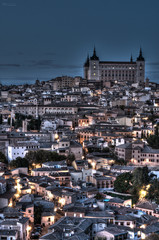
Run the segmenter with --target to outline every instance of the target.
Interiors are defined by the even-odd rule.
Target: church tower
[[[137,66],[136,77],[136,82],[140,84],[143,84],[145,79],[145,60],[142,53],[142,49],[140,48],[139,56],[137,58],[136,62]]]
[[[88,79],[89,80],[99,81],[100,80],[99,77],[100,79],[99,74],[99,59],[96,54],[96,50],[94,46],[94,49],[92,57],[90,57],[89,64]]]

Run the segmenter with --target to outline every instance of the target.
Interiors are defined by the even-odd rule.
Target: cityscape
[[[48,1],[48,5],[40,0],[38,6],[36,0],[31,7],[25,1],[9,1],[5,0],[0,2],[1,6],[0,11],[3,22],[0,26],[2,35],[0,50],[1,54],[0,61],[0,240],[28,240],[32,239],[49,240],[159,240],[159,97],[158,46],[155,42],[159,37],[156,26],[152,21],[159,20],[156,10],[159,4],[154,0],[154,5],[146,0],[139,3],[135,0],[133,4],[126,1],[116,2],[115,10],[111,2],[101,0],[102,5],[92,0],[92,6],[88,9],[91,0],[86,1],[84,10],[82,1],[78,3],[61,0],[63,7],[56,1]],[[127,15],[127,21],[124,20],[124,26],[131,25],[131,29],[124,30],[123,43],[119,43],[120,33],[114,43],[114,37],[110,35],[117,18],[113,18],[106,33],[95,27],[97,22],[102,28],[102,20],[110,19],[111,14],[119,15],[117,9]],[[149,37],[145,38],[145,33],[137,35],[133,31],[132,17],[137,6],[135,22],[138,22],[137,16],[143,17],[143,28],[149,31],[153,28],[151,43]],[[96,34],[93,39],[88,29],[91,14]],[[149,26],[145,16],[149,10],[152,14]],[[61,36],[66,38],[65,46],[61,46]],[[110,51],[107,43],[102,43],[110,37]],[[51,41],[43,37],[46,33],[50,34]],[[144,6],[140,3],[145,3],[145,12],[141,13],[140,9]],[[120,15],[119,24],[123,23],[123,14]],[[50,24],[55,29],[50,33]],[[134,35],[133,43],[128,39]],[[26,38],[24,32],[31,34]],[[56,18],[60,12],[62,18]],[[150,43],[152,53],[149,57],[150,48]],[[13,38],[7,38],[13,33]],[[106,55],[105,47],[108,51]]]

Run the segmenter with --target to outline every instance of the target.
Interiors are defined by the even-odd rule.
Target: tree
[[[112,152],[110,155],[110,157],[114,159],[116,165],[126,165],[127,163],[123,158],[119,158],[116,154]]]
[[[150,147],[154,148],[155,149],[159,149],[159,136],[155,135],[151,135],[147,140],[148,143]]]
[[[153,123],[151,124],[155,124],[157,116],[153,114],[152,114],[147,118]]]
[[[50,151],[39,150],[37,151],[29,151],[26,155],[25,157],[28,161],[30,165],[35,164],[41,164],[45,162],[54,161],[61,161],[66,159],[66,156],[62,155],[59,155],[58,153]]]
[[[98,192],[95,197],[95,199],[100,200],[102,200],[104,198],[102,194]]]
[[[39,205],[35,205],[34,208],[34,224],[36,225],[37,224],[41,224],[41,216],[43,211],[43,207],[40,203]]]
[[[7,164],[8,162],[5,156],[1,151],[0,153],[0,162]]]
[[[31,130],[38,130],[39,131],[40,130],[41,122],[40,117],[37,118],[39,119],[34,119],[33,117],[28,119],[30,119],[30,121],[28,123],[28,128],[29,132]]]
[[[0,124],[4,123],[3,122],[2,114],[0,114]]]
[[[141,195],[141,190],[145,191],[146,195],[145,197],[149,198],[147,199],[158,201],[159,197],[159,183],[157,179],[154,179],[154,175],[152,174],[150,174],[150,172],[147,166],[143,167],[139,167],[134,170],[133,173],[124,173],[118,176],[115,181],[114,183],[114,187],[116,191],[123,193],[128,193],[132,195],[134,203],[136,203]]]
[[[151,200],[151,201],[155,201],[158,205],[159,203],[159,183],[158,179],[154,178],[156,179],[153,179],[153,182],[152,182],[150,187],[148,191],[147,198]]]
[[[155,135],[158,136],[159,134],[159,128],[158,130],[159,126],[158,123],[155,128]]]
[[[129,193],[129,191],[131,187],[132,183],[131,184],[132,178],[132,174],[128,172],[129,173],[125,173],[121,174],[118,176],[117,177],[114,183],[115,192],[116,191],[122,193]]]
[[[25,120],[26,116],[22,114],[16,113],[15,116],[15,124],[14,122],[15,129],[20,128],[18,127],[22,127],[22,121]]]
[[[67,163],[70,167],[72,164],[75,160],[75,155],[73,154],[69,154],[67,157]]]
[[[11,161],[9,164],[11,168],[28,167],[27,168],[29,167],[29,163],[27,159],[25,158],[17,157],[16,159]]]
[[[150,172],[147,166],[143,167],[140,167],[136,168],[133,172],[133,185],[136,186],[141,186],[149,184],[150,181],[152,177],[149,173],[150,173]]]
[[[120,105],[120,109],[124,110],[125,108],[125,106],[124,105]]]
[[[133,196],[134,203],[135,202],[137,202],[139,198],[140,194],[141,189],[142,190],[146,190],[144,191],[148,192],[147,186],[152,182],[154,175],[152,174],[150,174],[150,172],[147,166],[144,167],[140,167],[136,168],[133,172],[132,185],[132,189],[131,187],[130,192]]]
[[[108,147],[106,147],[102,149],[101,152],[104,153],[109,153],[110,151]]]

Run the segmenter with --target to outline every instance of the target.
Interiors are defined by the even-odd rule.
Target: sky
[[[83,65],[88,54],[92,55],[93,49],[95,44],[97,54],[102,61],[129,61],[131,53],[134,61],[138,55],[141,46],[146,62],[146,77],[149,77],[151,81],[159,82],[159,1],[157,0],[98,0],[0,0],[0,82],[4,84],[17,84],[34,82],[37,78],[41,81],[49,80],[57,76],[67,75],[72,76],[83,76]]]

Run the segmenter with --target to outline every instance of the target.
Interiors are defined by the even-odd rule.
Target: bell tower
[[[100,79],[99,74],[100,76],[99,71],[99,58],[96,54],[96,50],[94,46],[94,49],[92,57],[90,57],[89,66],[88,79],[90,80],[94,80],[98,82]]]
[[[145,77],[145,60],[142,53],[142,49],[140,48],[139,56],[137,58],[136,62],[137,66],[136,77],[136,82],[140,84],[139,85],[144,83]]]

